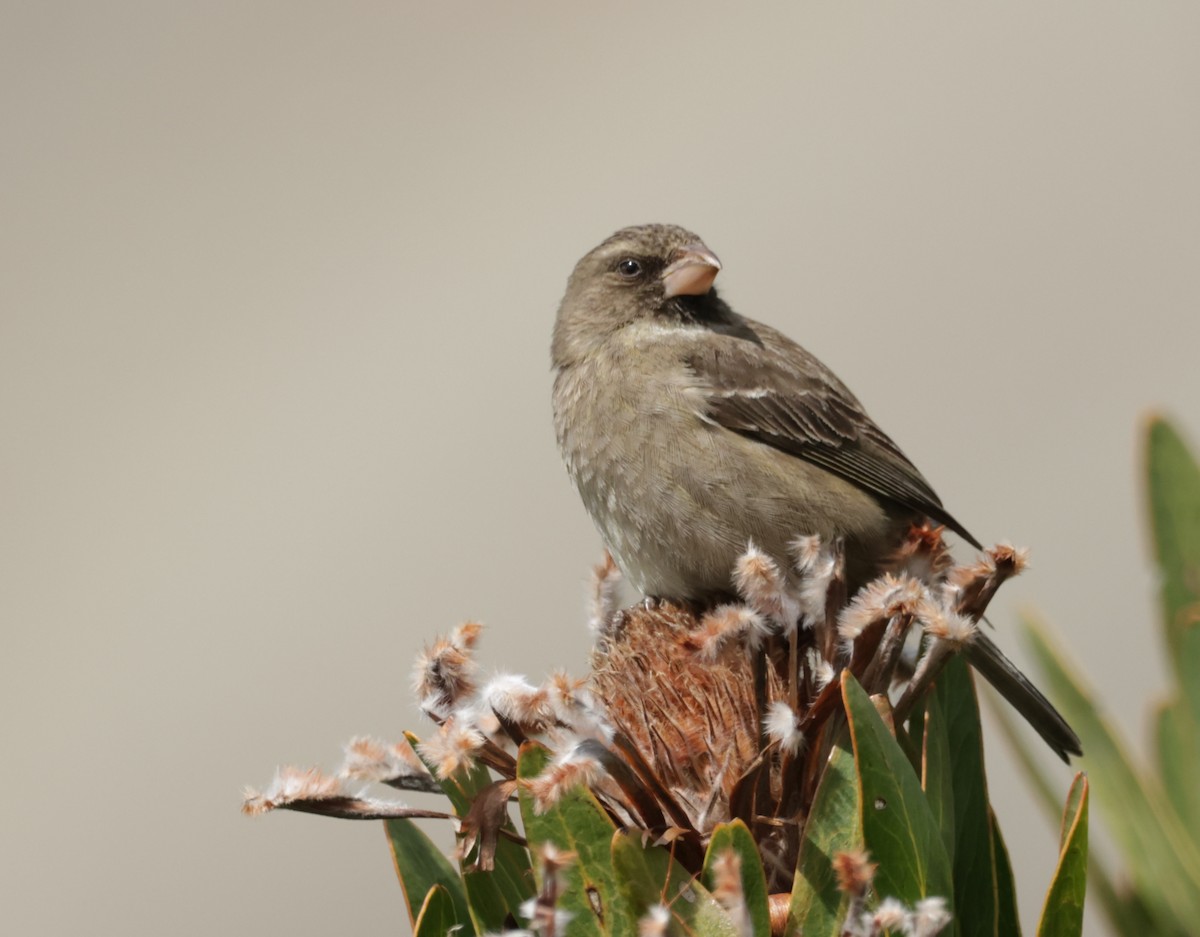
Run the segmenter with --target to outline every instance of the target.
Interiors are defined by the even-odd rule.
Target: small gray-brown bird
[[[577,262],[558,312],[552,343],[555,430],[567,469],[614,559],[632,585],[649,596],[703,603],[731,593],[734,566],[750,542],[784,561],[797,534],[844,540],[847,578],[851,588],[870,579],[912,521],[930,517],[979,547],[979,543],[943,508],[935,492],[895,444],[874,423],[844,384],[816,358],[777,330],[736,314],[711,288],[721,263],[695,234],[671,225],[646,225],[620,230]],[[971,660],[1062,757],[1080,753],[1078,738],[1058,713],[984,634],[970,646]]]

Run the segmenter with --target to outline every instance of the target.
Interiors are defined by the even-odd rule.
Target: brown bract
[[[739,627],[743,616],[732,606],[720,611],[713,620],[702,620],[683,606],[663,603],[650,607],[636,606],[623,612],[593,651],[591,687],[612,723],[632,740],[656,775],[687,809],[696,828],[706,832],[726,818],[733,786],[759,754],[758,712],[754,697],[751,658],[741,642],[716,637]],[[769,681],[769,698],[781,699],[782,683],[774,676]]]

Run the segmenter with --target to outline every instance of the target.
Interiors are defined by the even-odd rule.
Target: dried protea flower
[[[440,638],[417,658],[413,672],[413,687],[422,710],[435,719],[445,719],[461,700],[471,695],[475,689],[477,667],[471,655],[479,636],[482,626],[472,621],[458,627],[449,638]]]
[[[589,594],[589,610],[588,627],[594,635],[598,635],[612,620],[619,607],[619,594],[622,575],[610,553],[606,551],[602,562],[593,568]]]
[[[908,927],[910,913],[903,903],[892,897],[885,897],[870,915],[870,928],[873,933],[878,934],[888,932],[901,933]]]
[[[746,903],[741,871],[741,858],[734,850],[728,849],[718,855],[712,865],[712,895],[726,911],[732,920],[739,937],[753,937],[753,926]]]
[[[759,754],[760,721],[754,698],[751,653],[739,640],[712,640],[712,622],[705,622],[683,607],[663,602],[651,608],[640,606],[622,612],[620,623],[599,642],[593,652],[591,686],[613,725],[628,737],[663,786],[681,802],[697,829],[706,830],[729,817],[728,803],[734,784]],[[727,612],[718,617],[736,623],[735,632],[746,622],[757,621],[757,611],[746,617]],[[772,694],[778,698],[783,686],[772,676]],[[740,633],[756,634],[753,623]]]
[[[666,937],[671,918],[670,911],[665,905],[657,904],[651,906],[638,922],[638,929],[639,937]]]
[[[753,544],[749,544],[745,552],[738,561],[734,573],[735,582],[739,593],[750,607],[775,624],[781,631],[796,627],[799,616],[799,602],[791,593],[786,578],[773,559]]]
[[[588,786],[596,782],[604,773],[603,767],[596,758],[576,748],[569,751],[552,763],[540,776],[529,781],[527,785],[538,812],[542,812],[557,803],[566,792],[576,786]]]
[[[649,603],[616,613],[602,630],[593,653],[591,687],[613,730],[612,758],[600,766],[610,774],[616,761],[664,803],[664,815],[674,806],[686,813],[686,827],[702,837],[718,823],[741,817],[756,834],[772,888],[789,889],[804,818],[833,737],[825,728],[841,706],[839,673],[847,666],[868,693],[892,695],[908,708],[926,692],[948,657],[975,642],[975,620],[1002,579],[1020,568],[1024,555],[1010,548],[996,548],[966,571],[949,570],[939,528],[914,527],[910,544],[897,555],[898,571],[884,573],[847,601],[839,573],[839,545],[824,546],[816,537],[799,537],[793,544],[795,571],[786,575],[772,559],[751,544],[732,575],[743,601],[701,610],[667,602]],[[924,653],[908,678],[899,666],[910,628],[925,631]]]
[[[535,687],[522,676],[514,674],[497,674],[486,683],[481,693],[481,701],[500,718],[508,720],[530,731],[543,731],[552,724],[555,718],[554,702],[551,697],[551,690],[548,686]]]
[[[877,867],[866,852],[859,850],[847,850],[835,854],[832,865],[836,876],[838,889],[849,896],[861,898],[865,897],[871,887]]]
[[[835,853],[832,864],[837,881],[838,890],[847,896],[849,900],[842,934],[869,937],[871,932],[863,926],[869,917],[866,911],[866,900],[875,876],[877,865],[871,862],[867,852],[860,850],[849,850]]]
[[[318,768],[301,769],[293,767],[281,767],[270,784],[262,793],[249,787],[244,791],[242,811],[250,815],[259,815],[275,810],[288,810],[351,819],[431,818],[450,820],[455,819],[446,812],[411,808],[399,803],[366,797],[346,787],[342,778],[325,775]]]
[[[422,757],[435,766],[437,773],[440,777],[447,777],[462,768],[470,765],[476,754],[483,748],[486,738],[476,727],[464,720],[449,715],[434,735],[422,742],[419,748]]]
[[[523,904],[520,911],[521,915],[530,921],[532,928],[543,937],[551,937],[564,932],[574,915],[559,906],[559,898],[562,886],[561,871],[576,860],[575,855],[561,850],[549,843],[538,849],[537,859],[540,866],[542,887],[538,895]]]
[[[748,647],[756,649],[771,632],[766,619],[757,611],[749,606],[737,604],[723,604],[704,614],[697,627],[690,632],[687,639],[689,645],[697,651],[701,658],[714,663],[727,643],[733,641],[745,642]]]
[[[827,616],[831,587],[838,575],[841,555],[840,548],[823,543],[820,537],[813,535],[796,538],[791,544],[796,570],[800,577],[799,609],[803,623],[810,628]]]
[[[262,793],[248,787],[244,793],[243,812],[250,814],[260,814],[298,801],[311,800],[325,800],[347,796],[340,779],[322,774],[318,768],[301,769],[290,767],[281,767],[268,787]]]
[[[1008,544],[1000,544],[984,552],[974,565],[955,568],[948,573],[947,582],[954,596],[952,603],[960,613],[977,620],[983,615],[987,605],[1001,584],[1008,579],[1021,573],[1028,567],[1028,551]]]
[[[915,937],[934,937],[947,927],[953,918],[946,905],[946,899],[940,896],[932,896],[918,901],[908,923],[909,929],[908,933]]]
[[[904,574],[930,585],[941,582],[953,565],[953,560],[944,540],[945,527],[926,522],[911,527],[893,555],[884,565],[894,573]]]
[[[795,755],[804,745],[804,735],[800,728],[798,715],[788,703],[781,701],[776,701],[770,705],[764,720],[764,726],[768,739],[779,746],[782,751],[790,755]]]
[[[520,790],[537,815],[550,810],[575,788],[588,787],[616,826],[643,832],[645,841],[665,844],[692,875],[701,872],[707,841],[718,824],[741,819],[755,840],[766,877],[773,933],[787,927],[788,903],[807,820],[825,768],[847,725],[841,709],[843,674],[851,674],[899,726],[953,653],[994,650],[977,625],[997,587],[1026,563],[1022,551],[997,546],[970,567],[949,568],[940,528],[915,527],[888,570],[853,596],[846,595],[843,545],[809,536],[795,538],[790,569],[751,545],[731,573],[738,595],[706,607],[649,600],[625,610],[615,608],[619,576],[610,556],[594,571],[591,616],[596,641],[586,679],[556,673],[539,685],[511,672],[484,677],[473,657],[482,626],[470,622],[430,645],[417,660],[412,681],[419,703],[436,727],[418,746],[355,738],[337,777],[285,768],[265,792],[246,792],[247,813],[287,808],[347,817],[449,816],[365,797],[344,785],[348,779],[427,791],[471,777],[471,808],[461,816],[458,856],[470,870],[493,869],[499,836],[521,838],[508,821],[508,804]],[[833,863],[840,887],[850,899],[845,933],[936,933],[950,918],[932,898],[911,911],[890,900],[867,906],[875,866],[863,851],[837,853]],[[533,930],[548,936],[562,931],[568,920],[558,901],[561,870],[573,857],[545,848],[537,855],[543,888],[522,910]],[[752,932],[736,853],[731,851],[711,864],[713,892],[745,937]],[[542,744],[550,755],[540,775],[517,777],[518,754],[529,741]],[[661,905],[641,917],[639,932],[654,936],[671,932],[671,913]],[[899,665],[910,631],[922,635],[916,667]],[[494,777],[490,784],[478,780],[480,764]]]
[[[338,772],[339,777],[369,782],[378,782],[401,788],[428,789],[429,772],[407,740],[391,744],[372,738],[360,736],[352,739],[346,744],[344,761]]]

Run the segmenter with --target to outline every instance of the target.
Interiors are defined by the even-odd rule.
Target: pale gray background
[[[587,648],[580,586],[600,544],[561,469],[550,426],[547,344],[554,311],[572,262],[619,225],[673,220],[700,232],[726,263],[720,282],[735,307],[792,333],[837,369],[977,535],[1031,546],[1035,565],[994,607],[1006,647],[1018,606],[1043,609],[1130,732],[1138,732],[1164,671],[1151,613],[1134,446],[1147,408],[1165,407],[1200,439],[1200,6],[1184,3],[807,3],[735,8],[692,1],[670,4],[157,3],[5,3],[0,14],[0,420],[3,799],[0,808],[0,903],[7,933],[175,934],[404,933],[403,908],[379,827],[288,815],[249,821],[238,814],[241,785],[267,783],[277,762],[334,764],[347,736],[421,728],[407,691],[410,662],[421,643],[469,616],[488,622],[483,661],[540,676],[559,665],[581,672]],[[1020,876],[1024,921],[1035,919],[1054,860],[1055,831],[1031,805],[998,738],[990,750],[994,797]]]

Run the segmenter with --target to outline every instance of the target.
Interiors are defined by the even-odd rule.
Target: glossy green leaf
[[[1200,840],[1200,727],[1194,719],[1190,708],[1179,700],[1159,707],[1156,720],[1156,748],[1161,777],[1167,796],[1186,829],[1191,832],[1193,842]]]
[[[859,782],[862,826],[865,845],[878,866],[874,886],[878,895],[895,897],[910,905],[925,897],[938,896],[946,899],[948,908],[953,909],[953,882],[950,863],[936,822],[913,768],[866,693],[851,675],[843,673],[843,698],[850,723]]]
[[[1047,895],[1038,929],[1038,937],[1081,937],[1083,930],[1084,900],[1086,894],[1088,851],[1088,783],[1086,775],[1079,773],[1075,777],[1069,792],[1063,818],[1059,861]]]
[[[802,934],[808,937],[838,937],[846,915],[849,900],[838,889],[831,861],[836,853],[863,849],[863,843],[858,781],[848,728],[843,726],[824,770],[804,829],[789,910],[788,934]]]
[[[505,922],[509,915],[517,919],[519,907],[534,894],[534,881],[527,848],[502,836],[497,844],[494,868],[490,871],[482,870],[465,871],[463,876],[472,912],[481,932],[499,932],[505,929]]]
[[[739,937],[733,920],[718,904],[708,891],[672,858],[665,847],[643,847],[639,834],[618,831],[612,839],[612,858],[622,905],[636,921],[644,917],[652,906],[661,904],[669,909],[671,916],[668,934],[701,937]]]
[[[1105,783],[1097,788],[1098,801],[1109,828],[1125,856],[1127,869],[1152,916],[1163,922],[1162,930],[1188,932],[1192,923],[1200,920],[1200,853],[1157,782],[1139,772],[1120,739],[1101,714],[1097,702],[1039,627],[1027,621],[1025,626],[1028,639],[1053,698],[1080,736],[1085,753],[1084,765]]]
[[[617,889],[611,851],[614,824],[591,792],[585,788],[578,787],[566,792],[556,804],[540,814],[523,784],[519,791],[521,811],[527,838],[534,856],[534,875],[541,888],[541,871],[536,860],[536,849],[549,842],[562,851],[573,854],[574,860],[564,871],[559,907],[574,915],[567,929],[569,935],[630,934],[636,933],[636,921],[617,899]],[[549,752],[538,743],[526,743],[521,749],[518,760],[518,779],[524,781],[538,776],[550,761]]]
[[[1161,603],[1169,661],[1174,665],[1181,690],[1190,707],[1194,721],[1200,725],[1200,467],[1175,429],[1165,420],[1158,418],[1149,423],[1146,440],[1146,465],[1149,512],[1156,557],[1161,576]]]
[[[955,842],[954,765],[955,755],[951,748],[947,730],[947,721],[941,707],[933,700],[924,710],[924,735],[920,765],[922,786],[935,821],[941,831],[948,858],[953,862]]]
[[[413,927],[414,937],[448,937],[460,923],[454,901],[447,889],[441,885],[434,885],[427,894]]]
[[[997,934],[1020,937],[1020,930],[1016,891],[1009,854],[998,824],[993,813],[989,810],[994,851],[996,876]]]
[[[469,856],[459,863],[469,902],[470,913],[479,933],[500,932],[505,930],[508,917],[516,918],[520,905],[534,895],[534,884],[527,848],[507,838],[501,837],[497,842],[494,868],[490,871],[469,871],[467,867],[472,860]],[[437,779],[458,817],[466,816],[477,793],[492,783],[492,775],[483,763],[476,763],[473,767],[456,772],[448,778]],[[419,739],[411,732],[404,735],[414,750],[418,751]],[[515,833],[515,828],[511,821],[506,824],[507,829]],[[427,768],[436,776],[433,765],[426,762]]]
[[[464,927],[459,933],[465,937],[475,933],[469,913],[463,882],[449,860],[413,821],[406,819],[384,820],[392,851],[395,867],[405,898],[411,923],[415,924],[428,895],[435,886],[442,886],[453,908],[454,924]]]
[[[923,775],[925,717],[927,698],[923,695],[914,701],[905,724],[898,728],[896,732],[896,738],[917,775]]]
[[[750,830],[740,819],[730,823],[720,824],[712,832],[703,868],[703,882],[709,890],[713,889],[713,863],[729,850],[735,853],[740,861],[742,890],[744,899],[755,934],[769,934],[770,922],[767,885],[761,858]]]
[[[940,674],[927,710],[935,724],[943,725],[946,738],[952,789],[954,846],[949,851],[953,868],[954,896],[959,933],[967,937],[1006,937],[1010,932],[1000,931],[997,892],[996,850],[993,834],[994,819],[989,805],[979,707],[971,672],[964,656],[955,656]]]

